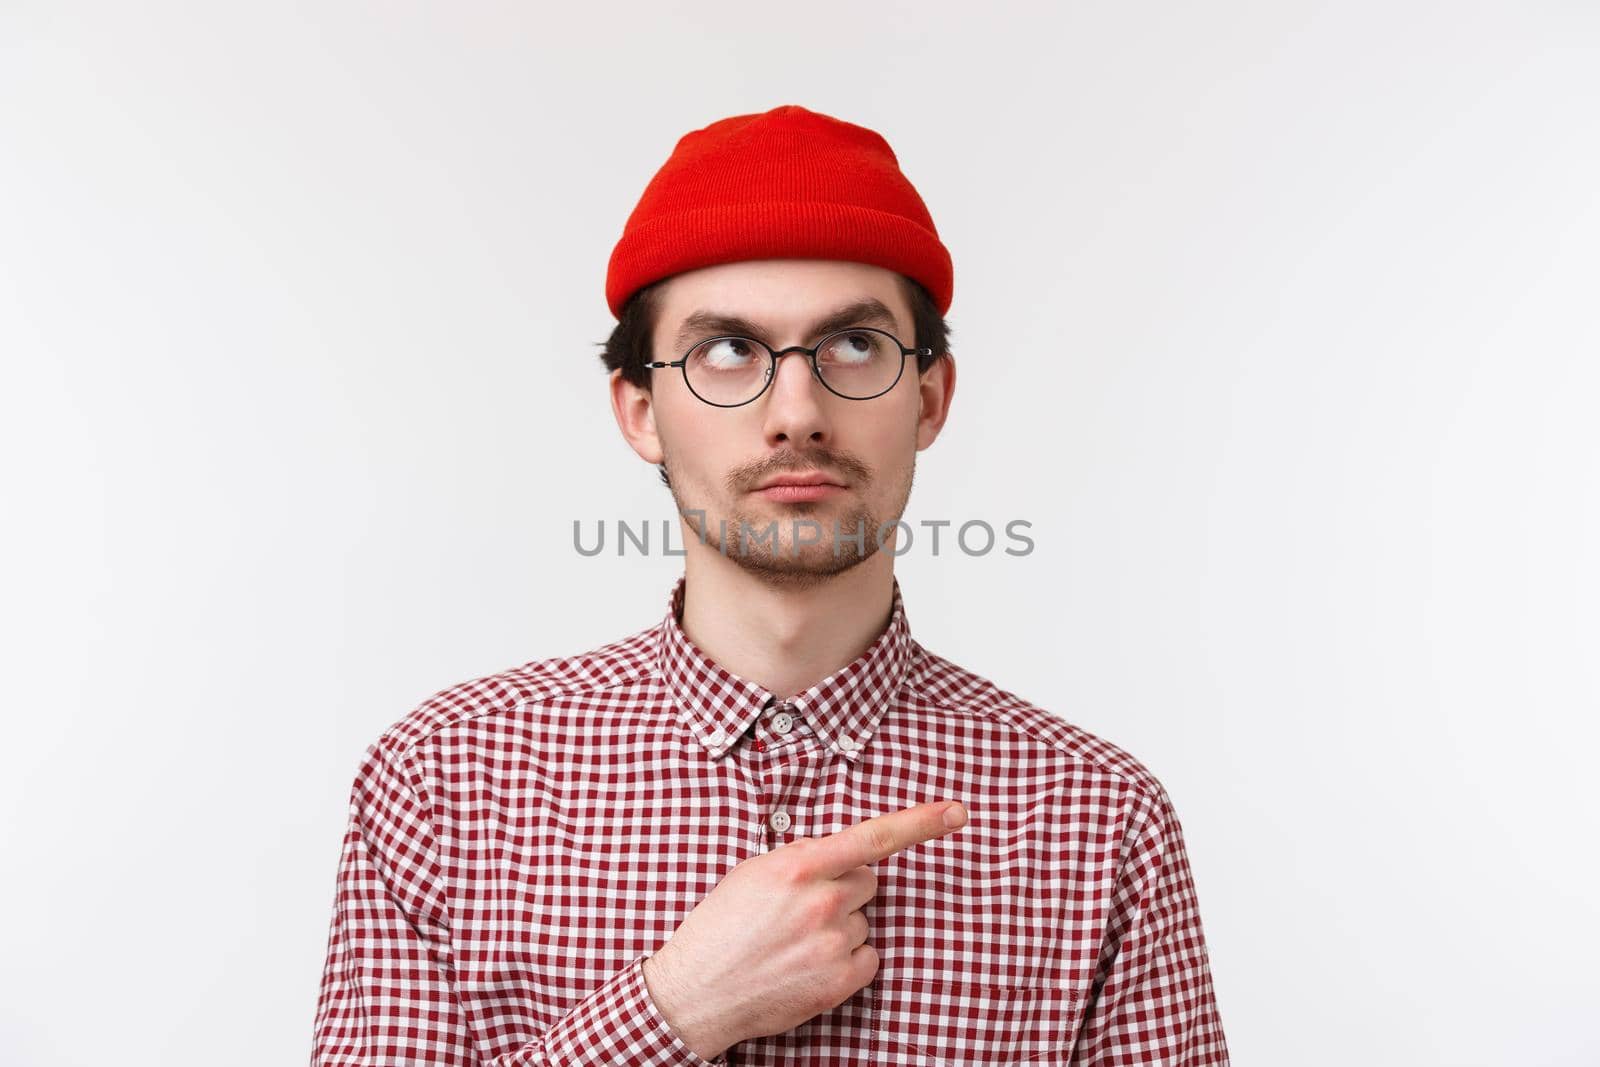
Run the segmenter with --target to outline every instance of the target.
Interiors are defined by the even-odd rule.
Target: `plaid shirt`
[[[369,746],[354,783],[314,1027],[313,1065],[389,1064],[706,1067],[654,1006],[640,966],[736,863],[804,836],[830,835],[866,818],[929,801],[960,800],[970,813],[965,827],[877,862],[878,893],[863,909],[881,965],[876,978],[841,1004],[781,1034],[740,1041],[712,1062],[767,1067],[810,1065],[1126,1064],[1213,1065],[1228,1063],[1181,826],[1163,786],[1132,756],[927,650],[912,639],[897,579],[889,625],[858,659],[787,701],[722,669],[680,627],[684,577],[677,579],[662,623],[582,655],[541,660],[439,691]]]

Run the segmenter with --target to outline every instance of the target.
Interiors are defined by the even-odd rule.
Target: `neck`
[[[690,550],[685,557],[685,596],[681,624],[686,635],[723,669],[769,690],[781,699],[791,698],[857,659],[881,635],[889,621],[893,595],[893,554],[880,550],[856,566],[811,585],[770,584],[712,549],[709,554]]]

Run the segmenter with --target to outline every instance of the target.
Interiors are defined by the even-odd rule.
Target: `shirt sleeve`
[[[1096,980],[1070,1063],[1076,1067],[1123,1067],[1127,1065],[1160,1065],[1164,1067],[1228,1067],[1229,1055],[1216,1005],[1196,894],[1179,822],[1166,791],[1158,784],[1133,821],[1131,843],[1120,871]]]
[[[721,1067],[726,1054],[708,1062],[679,1039],[651,999],[642,971],[643,955],[622,968],[541,1033],[514,1037],[515,1047],[492,1047],[480,1039],[454,989],[445,871],[429,810],[404,772],[376,744],[370,747],[355,779],[337,878],[330,933],[315,1014],[311,1067],[357,1067],[422,1064],[450,1067],[547,1067],[571,1065],[631,1067]]]

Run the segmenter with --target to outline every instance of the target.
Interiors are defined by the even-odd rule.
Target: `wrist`
[[[694,995],[673,971],[668,946],[664,946],[643,961],[642,969],[648,992],[657,1010],[680,1040],[697,1055],[706,1060],[713,1060],[720,1055],[734,1042],[721,1036],[706,1015],[704,998]]]

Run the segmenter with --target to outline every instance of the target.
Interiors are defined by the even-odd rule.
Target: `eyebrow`
[[[749,337],[767,343],[769,334],[762,326],[742,316],[707,310],[698,310],[687,317],[680,326],[674,341],[674,348],[685,351],[694,339],[727,334]],[[818,337],[854,326],[871,324],[885,326],[892,330],[898,328],[893,313],[879,300],[868,297],[844,305],[810,325],[810,336]]]

